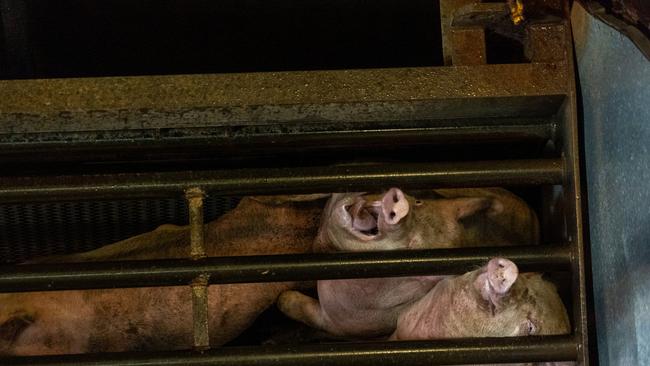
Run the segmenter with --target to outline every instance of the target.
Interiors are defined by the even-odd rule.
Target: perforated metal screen
[[[71,202],[26,204],[12,204],[0,205],[0,262],[5,263],[16,263],[38,256],[61,254],[86,251],[155,229],[158,225],[167,224],[187,225],[188,219],[186,202],[182,199]],[[231,197],[209,197],[205,203],[205,222],[213,220],[237,205],[239,198]]]

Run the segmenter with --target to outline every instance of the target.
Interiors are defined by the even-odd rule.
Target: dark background
[[[98,1],[76,0],[0,0],[4,32],[12,38],[4,41],[4,78],[29,77],[60,77],[270,71],[442,65],[438,1],[420,0],[265,0],[110,0]]]

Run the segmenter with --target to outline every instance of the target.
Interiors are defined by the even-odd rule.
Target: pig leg
[[[301,322],[311,327],[327,331],[325,316],[318,301],[313,298],[296,291],[287,291],[282,293],[278,299],[277,306],[284,314],[293,319]]]

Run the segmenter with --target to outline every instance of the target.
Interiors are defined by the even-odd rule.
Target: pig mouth
[[[381,214],[381,202],[377,201],[369,203],[362,199],[358,199],[354,204],[344,206],[345,211],[349,216],[349,228],[352,232],[354,234],[364,240],[370,240],[376,238],[380,233],[378,222]]]

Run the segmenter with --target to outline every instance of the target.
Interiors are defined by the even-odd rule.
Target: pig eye
[[[537,327],[534,322],[529,319],[527,319],[523,325],[522,333],[524,333],[526,335],[532,335],[537,333]]]
[[[415,203],[416,206],[420,206],[424,203],[420,200],[416,200]]]

